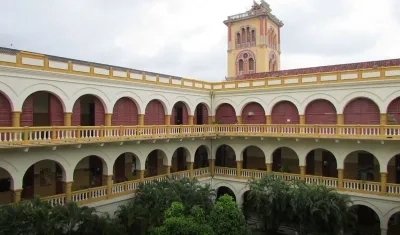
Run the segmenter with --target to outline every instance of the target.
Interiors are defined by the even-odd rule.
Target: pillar
[[[72,122],[72,113],[67,112],[65,113],[64,114],[64,126],[71,126]]]
[[[64,188],[65,186],[65,197],[67,202],[72,200],[72,186],[73,182],[72,181],[70,182],[63,182],[65,183]]]
[[[272,121],[271,120],[271,115],[266,115],[266,124],[269,125],[270,125]]]
[[[112,122],[111,123],[112,117],[112,113],[106,113],[105,116],[105,126],[111,126]]]
[[[387,192],[387,172],[381,172],[381,193],[386,194]]]
[[[387,229],[383,228],[381,228],[381,235],[387,235]]]
[[[17,189],[13,191],[13,202],[15,203],[19,203],[21,200],[22,189]]]
[[[112,197],[112,176],[114,175],[106,175],[107,189],[107,197],[108,199]]]
[[[304,181],[305,180],[305,176],[306,168],[305,166],[300,166],[300,180]]]
[[[305,123],[305,115],[299,115],[299,123],[300,125],[304,125]]]
[[[21,112],[12,112],[12,127],[20,127],[20,122]]]
[[[138,170],[139,172],[140,177],[140,181],[143,182],[144,180],[144,178],[145,170]]]
[[[171,167],[172,166],[169,165],[165,166],[165,171],[167,175],[170,175],[171,173]]]
[[[242,165],[243,162],[241,161],[236,161],[237,165],[237,177],[241,177]]]
[[[165,115],[165,125],[170,125],[171,119],[171,115]]]
[[[216,116],[210,116],[208,117],[208,121],[209,123],[207,124],[216,124],[215,117]]]
[[[193,125],[193,121],[194,117],[193,115],[189,115],[188,118],[188,125]]]
[[[237,124],[242,124],[242,117],[241,116],[237,116],[236,118],[237,120]]]
[[[211,175],[214,175],[215,161],[215,159],[208,159],[209,163],[209,170]]]
[[[383,136],[385,135],[385,130],[384,126],[387,125],[387,115],[385,113],[381,113],[380,116],[380,135]]]
[[[138,125],[142,125],[140,126],[144,125],[144,114],[139,114],[138,117]]]
[[[193,177],[193,171],[194,171],[193,167],[194,163],[192,162],[187,162],[187,168],[189,171],[189,178],[192,179]]]
[[[337,114],[337,125],[343,125],[344,123],[344,119],[343,114]]]
[[[267,174],[271,174],[272,172],[272,163],[266,163],[266,168]]]
[[[343,169],[337,169],[338,173],[338,189],[343,189]]]

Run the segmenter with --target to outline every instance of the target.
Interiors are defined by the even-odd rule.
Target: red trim
[[[260,35],[263,36],[264,34],[263,26],[263,22],[264,18],[262,17],[260,17]]]
[[[230,43],[232,38],[231,35],[231,24],[229,24],[228,27],[228,40]]]

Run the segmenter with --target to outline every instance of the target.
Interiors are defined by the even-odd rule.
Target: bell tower
[[[262,0],[258,4],[255,0],[250,10],[246,12],[230,16],[223,22],[228,28],[228,80],[235,79],[241,75],[246,74],[276,71],[280,69],[280,29],[284,24],[276,16],[272,14],[269,4]]]

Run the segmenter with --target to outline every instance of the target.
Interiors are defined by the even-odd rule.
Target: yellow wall
[[[255,54],[256,66],[256,72],[269,72],[269,55],[271,51],[275,51],[278,70],[280,69],[280,54],[279,50],[273,50],[265,45],[268,39],[267,33],[269,28],[272,27],[274,28],[276,33],[278,33],[278,26],[274,23],[268,19],[266,20],[267,24],[267,32],[264,31],[264,37],[262,40],[260,37],[260,19],[256,17],[257,18],[248,19],[242,20],[244,21],[233,22],[231,26],[231,50],[228,50],[228,77],[236,77],[236,58],[239,53],[244,50],[251,50]],[[249,26],[256,29],[256,46],[240,49],[236,49],[236,33],[239,32],[242,26]]]

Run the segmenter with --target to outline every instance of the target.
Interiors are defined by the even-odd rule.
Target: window
[[[249,60],[249,70],[253,72],[254,72],[254,60],[255,59],[251,58]]]
[[[244,62],[241,58],[239,61],[239,74],[242,74],[244,70]]]
[[[236,44],[240,44],[241,42],[241,37],[240,33],[237,33],[236,38]]]
[[[242,43],[245,43],[246,41],[246,33],[244,28],[242,28]]]
[[[247,43],[251,42],[250,41],[250,29],[251,28],[247,27]]]
[[[252,30],[252,41],[255,45],[256,39],[255,30]]]

